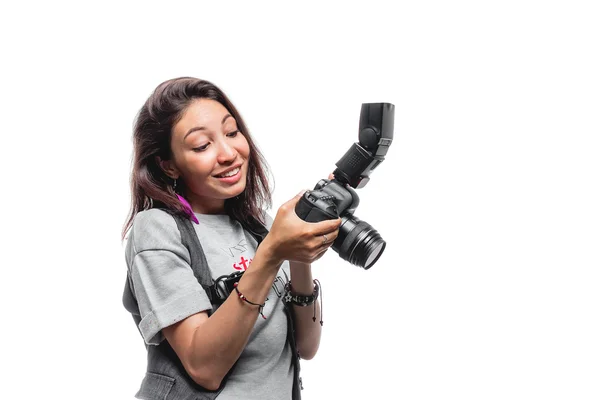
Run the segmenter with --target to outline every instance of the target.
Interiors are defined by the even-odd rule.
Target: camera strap
[[[197,235],[190,219],[170,210],[164,209],[167,212],[174,218],[181,236],[182,244],[189,250],[191,267],[195,277],[206,292],[212,304],[216,303],[218,299],[206,257]]]

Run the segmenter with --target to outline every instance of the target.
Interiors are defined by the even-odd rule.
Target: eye
[[[236,136],[237,136],[237,135],[239,132],[239,130],[237,130],[227,133],[228,138],[229,137],[233,137],[232,138]]]
[[[209,144],[208,143],[204,145],[199,147],[193,148],[192,150],[196,152],[201,152],[205,150],[207,149],[205,148],[207,148]]]

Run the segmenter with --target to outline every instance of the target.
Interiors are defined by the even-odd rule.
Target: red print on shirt
[[[234,269],[239,271],[240,270],[247,270],[248,267],[252,261],[252,257],[248,260],[241,256],[240,258],[240,262],[238,263],[234,263],[233,266]]]

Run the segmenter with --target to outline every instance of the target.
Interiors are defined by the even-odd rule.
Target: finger
[[[328,247],[331,244],[332,240],[329,236],[325,235],[315,237],[316,238],[312,239],[311,244],[313,251],[320,251],[324,248]]]
[[[288,202],[290,202],[294,203],[294,204],[298,202],[300,198],[304,195],[304,193],[308,191],[307,189],[303,189],[295,196]]]
[[[314,236],[321,236],[324,234],[329,234],[338,229],[341,224],[341,217],[336,219],[328,220],[321,221],[314,224],[312,232]]]
[[[328,241],[330,242],[334,242],[338,237],[339,233],[339,229],[336,229],[336,230],[328,234],[327,235]]]
[[[323,248],[327,248],[333,245],[338,236],[337,231],[333,231],[333,232],[329,234],[325,234],[320,236],[316,236],[312,241],[311,245],[315,248],[321,249]]]
[[[328,177],[329,181],[330,180],[334,179],[334,177],[333,173],[330,173]]]

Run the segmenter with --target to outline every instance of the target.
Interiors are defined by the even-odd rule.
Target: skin
[[[171,160],[159,161],[164,171],[173,179],[183,179],[187,189],[185,196],[195,212],[207,214],[224,214],[224,200],[242,193],[245,188],[248,161],[251,156],[247,140],[237,129],[236,121],[220,103],[206,99],[199,99],[192,102],[172,131],[171,147],[173,156]],[[219,387],[223,378],[239,357],[247,342],[258,316],[258,307],[242,302],[234,293],[209,317],[207,312],[200,312],[164,329],[163,333],[177,354],[189,375],[195,382],[208,389],[215,390]],[[337,236],[341,219],[310,223],[300,220],[293,209],[303,193],[300,193],[279,208],[270,231],[257,250],[252,263],[239,282],[239,290],[255,303],[264,303],[282,262],[289,259],[292,285],[295,292],[301,294],[311,294],[313,289],[311,264],[323,256]],[[301,358],[310,359],[317,353],[321,336],[320,309],[317,309],[317,322],[313,321],[313,307],[294,307],[297,346]],[[241,165],[241,179],[233,184],[222,182],[215,176],[236,165]],[[323,234],[329,239],[324,243]]]

